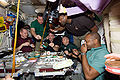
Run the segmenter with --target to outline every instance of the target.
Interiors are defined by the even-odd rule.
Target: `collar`
[[[98,50],[103,48],[102,44],[101,46],[96,48],[92,48],[91,50]]]
[[[106,49],[106,45],[105,44],[101,44],[101,46],[96,48],[92,48],[91,50],[96,50],[104,48]]]

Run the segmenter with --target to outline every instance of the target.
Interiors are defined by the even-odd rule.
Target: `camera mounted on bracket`
[[[57,27],[58,23],[59,23],[58,20],[59,11],[57,9],[61,2],[61,0],[55,0],[57,1],[53,0],[55,1],[51,0],[48,0],[46,6],[44,14],[44,16],[43,16],[45,20],[46,20],[48,16],[48,23],[51,24],[53,25],[51,26]]]

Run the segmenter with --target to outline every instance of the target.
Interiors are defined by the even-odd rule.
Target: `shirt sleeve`
[[[35,43],[33,41],[32,38],[28,38],[30,39],[30,43],[33,44]]]
[[[70,43],[68,50],[71,54],[72,53],[72,49],[77,49],[77,48],[74,44]]]
[[[32,22],[30,28],[34,28],[34,22]]]
[[[107,52],[103,51],[102,52],[97,54],[96,56],[95,54],[93,61],[90,63],[88,64],[91,66],[101,74],[101,73],[105,71],[104,67],[105,69],[105,60],[107,60],[103,57],[107,54],[105,53]]]
[[[64,46],[63,43],[60,47],[61,52],[62,51],[66,51],[64,50]]]
[[[16,42],[16,48],[20,46],[19,42],[20,43],[19,41],[19,37]],[[13,39],[12,42],[12,48],[14,48],[14,43],[15,39]]]
[[[49,28],[49,23],[47,23],[46,27],[47,31],[48,31],[50,27]]]
[[[72,45],[72,49],[78,49],[76,45],[71,43]]]

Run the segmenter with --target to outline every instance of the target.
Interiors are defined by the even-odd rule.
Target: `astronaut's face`
[[[69,39],[67,37],[63,37],[62,40],[62,42],[66,47],[69,43]]]
[[[59,18],[59,21],[63,27],[67,22],[67,17],[63,15],[62,14]]]
[[[37,19],[40,24],[43,24],[44,19],[43,21],[43,17],[40,16],[39,15]]]

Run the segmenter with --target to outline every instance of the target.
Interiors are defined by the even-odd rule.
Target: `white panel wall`
[[[110,30],[110,35],[111,47],[111,51],[114,53],[120,53],[120,2],[116,4],[111,7],[109,14],[109,18]]]

